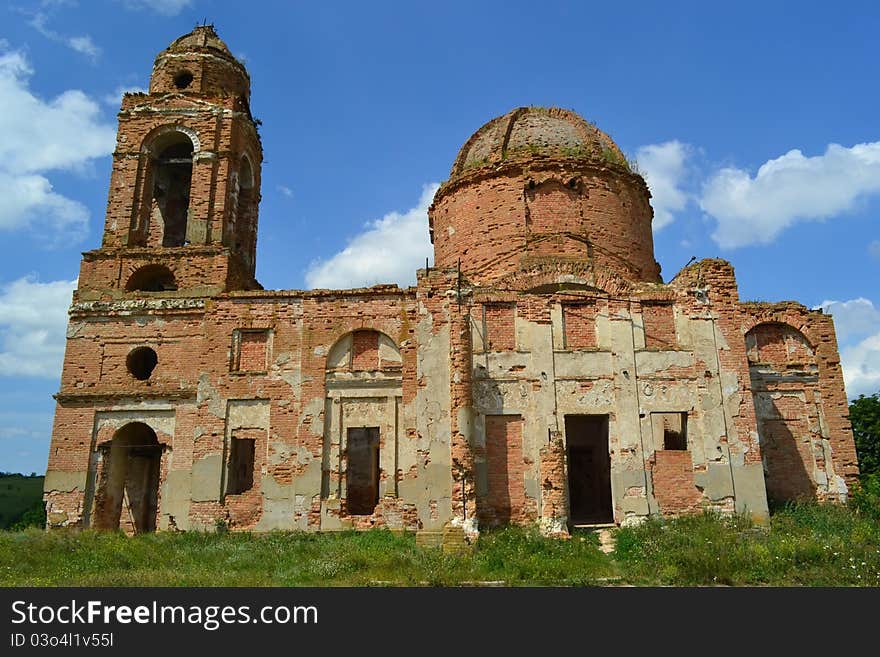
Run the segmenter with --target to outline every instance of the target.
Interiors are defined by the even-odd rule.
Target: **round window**
[[[130,374],[139,380],[147,380],[153,372],[158,362],[158,358],[156,353],[152,348],[146,347],[138,347],[130,352],[127,357],[126,362],[127,368]]]

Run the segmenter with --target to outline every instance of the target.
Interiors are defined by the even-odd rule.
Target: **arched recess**
[[[96,492],[94,528],[114,530],[124,526],[136,533],[155,532],[157,522],[160,470],[163,450],[154,430],[143,422],[131,422],[118,429],[111,440],[101,447],[103,466],[100,474]]]
[[[781,370],[791,367],[805,366],[815,363],[814,349],[805,335],[795,327],[782,322],[764,322],[756,325],[747,332],[745,337],[748,360],[750,364],[761,364],[768,365]]]
[[[173,273],[167,266],[158,264],[150,264],[139,268],[133,272],[127,281],[125,287],[126,291],[133,292],[133,291],[150,292],[173,291],[177,290],[178,286]]]
[[[396,498],[398,494],[398,445],[401,420],[400,413],[402,394],[401,354],[397,345],[389,336],[377,330],[361,329],[342,336],[328,352],[325,373],[326,393],[323,462],[322,499],[339,499],[342,514],[353,516],[372,515],[383,498]]]
[[[239,160],[237,183],[237,197],[235,202],[232,223],[229,234],[230,238],[228,244],[237,252],[242,255],[249,268],[253,266],[255,254],[256,240],[257,207],[259,202],[255,171],[250,157],[245,153]]]
[[[335,372],[347,371],[354,372],[365,372],[400,369],[402,362],[400,351],[395,341],[384,333],[370,329],[352,331],[339,338],[330,350],[327,357],[327,370]]]
[[[133,227],[128,242],[133,246],[153,246],[172,247],[183,246],[190,241],[189,213],[194,156],[201,148],[196,132],[182,126],[173,125],[160,127],[149,134],[141,149],[139,168],[140,172]]]
[[[806,336],[794,326],[777,321],[756,324],[745,334],[745,341],[768,499],[771,505],[815,499],[817,491],[816,473],[826,468],[822,437],[818,430],[820,424],[814,398],[818,384],[818,380],[814,350]]]

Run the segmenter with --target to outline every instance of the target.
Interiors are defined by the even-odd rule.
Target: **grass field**
[[[480,582],[502,582],[506,585],[754,585],[880,586],[880,496],[847,506],[813,504],[787,507],[774,513],[770,530],[753,527],[744,518],[723,518],[707,515],[652,522],[618,531],[616,552],[603,555],[593,534],[577,534],[570,540],[546,539],[531,529],[509,528],[483,533],[472,550],[460,555],[446,555],[440,549],[416,547],[414,536],[382,530],[321,534],[278,532],[265,534],[184,532],[151,534],[128,538],[119,533],[26,530],[0,532],[0,586],[327,586],[412,585],[450,586]]]
[[[42,499],[44,476],[28,476],[17,474],[0,473],[0,529],[8,529],[19,520],[25,512],[31,511],[41,505]]]

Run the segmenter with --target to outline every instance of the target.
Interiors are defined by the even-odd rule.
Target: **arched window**
[[[237,210],[236,215],[239,220],[248,217],[253,199],[254,181],[254,176],[252,167],[248,158],[242,156],[239,172],[239,188]],[[247,227],[239,222],[240,229]]]
[[[185,126],[171,124],[160,126],[148,134],[141,145],[135,196],[135,205],[128,240],[128,246],[142,247],[183,246],[191,237],[191,229],[188,225],[194,154],[200,152],[201,145],[197,132]]]
[[[233,249],[243,255],[249,264],[251,261],[254,239],[255,212],[256,198],[254,172],[249,159],[246,155],[241,158],[238,177],[238,196],[235,211],[235,223],[232,230],[230,245]]]
[[[181,132],[173,131],[167,133],[154,145],[152,163],[152,176],[151,207],[158,211],[162,225],[162,246],[171,247],[185,245],[187,238],[187,223],[190,199],[190,189],[192,176],[193,144],[189,137]]]
[[[148,175],[140,212],[140,237],[135,239],[143,241],[133,243],[146,243],[156,246],[183,246],[187,239],[187,220],[189,212],[190,186],[192,181],[193,141],[189,135],[181,130],[170,128],[164,130],[149,143],[149,154]]]
[[[125,287],[127,291],[159,292],[164,291],[172,291],[177,290],[177,285],[173,274],[167,266],[154,264],[152,265],[147,265],[136,270],[130,277]]]

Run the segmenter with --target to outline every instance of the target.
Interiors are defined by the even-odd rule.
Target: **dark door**
[[[132,447],[129,455],[125,486],[132,522],[137,533],[151,532],[156,530],[156,519],[158,508],[158,493],[161,457],[161,448],[157,446]]]
[[[608,446],[608,416],[577,415],[565,417],[567,452],[570,522],[574,524],[607,523],[613,521],[610,479],[610,460]]]
[[[368,515],[373,513],[378,502],[379,496],[379,427],[358,427],[348,429],[347,436],[347,459],[346,486],[347,510],[350,515]]]

